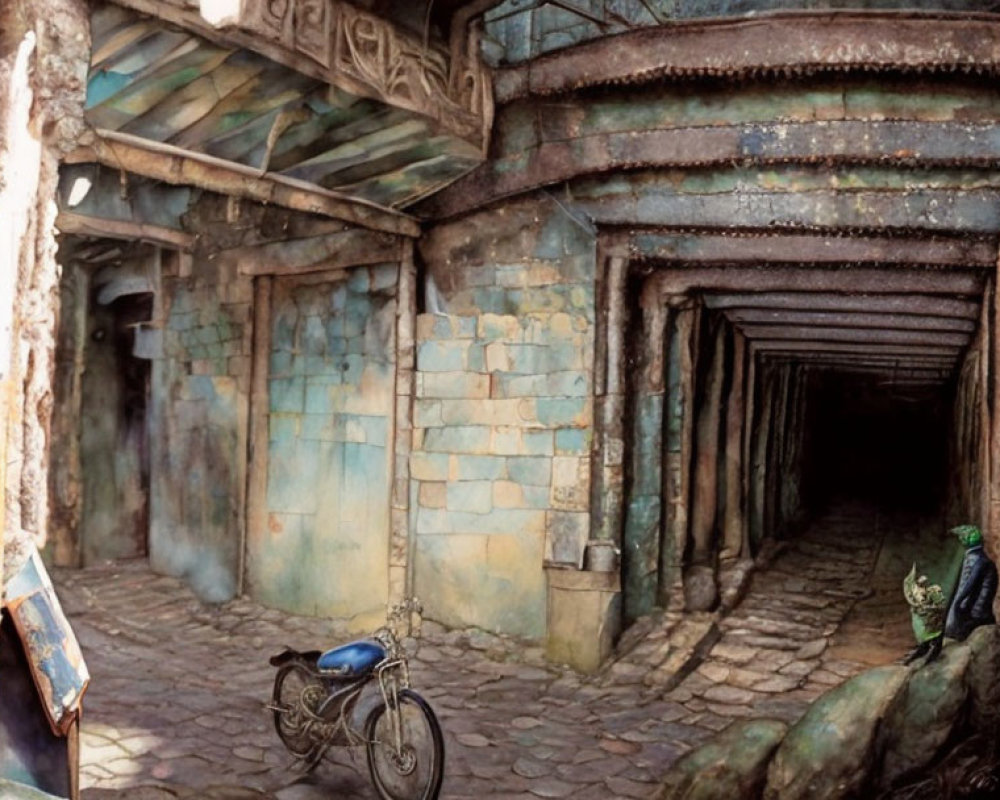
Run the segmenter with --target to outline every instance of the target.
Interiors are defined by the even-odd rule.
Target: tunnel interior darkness
[[[948,421],[954,393],[953,384],[895,383],[889,374],[853,374],[849,372],[825,371],[810,375],[806,392],[802,487],[804,508],[807,518],[828,510],[835,503],[858,500],[887,511],[912,511],[928,515],[940,511],[945,499],[948,465]]]

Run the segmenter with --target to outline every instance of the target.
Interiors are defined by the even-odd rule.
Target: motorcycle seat
[[[386,658],[386,651],[380,644],[371,640],[359,640],[336,647],[325,652],[318,658],[317,667],[324,672],[335,673],[339,676],[348,677],[357,677],[367,674],[380,662]]]

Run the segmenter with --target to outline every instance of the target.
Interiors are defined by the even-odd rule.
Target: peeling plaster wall
[[[473,625],[499,632],[537,638],[545,634],[546,588],[543,563],[579,566],[590,531],[589,499],[593,395],[596,233],[553,200],[543,196],[433,229],[422,243],[422,254],[435,288],[428,290],[427,312],[418,316],[414,451],[411,459],[415,589],[429,617],[453,625]]]
[[[151,379],[150,432],[151,468],[149,554],[152,568],[187,579],[202,598],[215,603],[229,600],[237,590],[246,472],[246,445],[250,370],[252,285],[249,278],[237,274],[235,264],[220,265],[201,257],[190,278],[176,275],[177,258],[165,263],[159,312],[154,312],[163,326],[163,356],[154,360]]]
[[[7,573],[17,569],[33,543],[44,545],[48,521],[47,481],[49,425],[59,270],[55,259],[54,196],[57,183],[57,159],[74,145],[82,129],[83,87],[90,50],[86,6],[82,0],[54,0],[43,4],[13,0],[0,3],[0,118],[0,235],[4,264],[4,309],[0,316],[0,453],[4,499],[1,520]]]
[[[268,390],[268,462],[265,530],[249,530],[247,572],[249,592],[263,603],[293,612],[347,618],[354,629],[369,630],[383,619],[388,595],[389,544],[389,502],[395,394],[395,336],[398,265],[355,268],[337,277],[310,276],[273,281]]]

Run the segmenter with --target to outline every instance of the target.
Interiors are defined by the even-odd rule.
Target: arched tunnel
[[[854,616],[892,617],[892,624],[878,632],[906,647],[908,620],[901,582],[913,563],[937,583],[952,579],[957,549],[946,533],[948,525],[982,520],[984,394],[980,385],[987,366],[982,334],[992,291],[982,270],[937,268],[928,264],[756,263],[713,265],[650,260],[631,267],[624,296],[637,299],[621,310],[627,368],[623,377],[626,449],[622,556],[625,623],[633,621],[658,606],[705,612],[726,603],[727,576],[756,559],[759,573],[771,554],[793,546],[804,533],[834,559],[856,539],[871,552],[868,598],[861,598]],[[615,305],[611,303],[609,328],[614,326]],[[871,633],[870,618],[860,626]]]

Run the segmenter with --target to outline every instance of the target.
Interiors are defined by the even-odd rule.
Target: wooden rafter
[[[94,141],[87,147],[77,151],[66,160],[70,163],[95,161],[117,169],[177,185],[189,185],[212,191],[330,217],[375,230],[415,237],[420,233],[419,224],[409,216],[363,200],[350,197],[275,173],[263,173],[248,167],[206,155],[112,131],[99,130]]]

